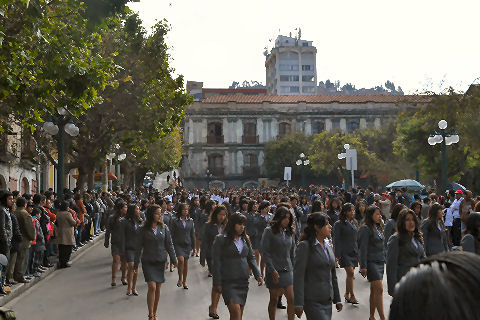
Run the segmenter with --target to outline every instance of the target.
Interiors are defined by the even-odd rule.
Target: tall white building
[[[279,35],[275,42],[275,46],[270,53],[266,53],[266,60],[265,64],[266,70],[266,78],[267,94],[282,95],[312,95],[316,94],[316,85],[317,81],[316,66],[316,56],[317,50],[310,41]]]

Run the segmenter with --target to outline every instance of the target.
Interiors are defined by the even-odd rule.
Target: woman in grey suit
[[[422,230],[426,256],[430,256],[436,254],[444,252],[449,251],[447,240],[446,229],[445,225],[443,221],[443,206],[435,202],[429,209],[429,214],[428,218],[422,221],[421,226],[421,232]]]
[[[189,206],[183,202],[178,205],[176,216],[170,223],[170,228],[173,242],[177,259],[178,259],[178,277],[177,287],[183,287],[184,289],[188,289],[187,281],[188,269],[188,262],[192,248],[195,248],[195,233],[193,220],[188,216]]]
[[[393,296],[396,283],[410,270],[410,268],[418,264],[421,259],[425,258],[425,254],[422,237],[419,228],[419,223],[415,212],[409,209],[405,209],[401,211],[397,220],[397,228],[398,232],[390,237],[387,247],[387,255],[386,268],[388,288],[389,295]]]
[[[334,225],[333,230],[333,242],[335,254],[339,261],[339,266],[345,269],[346,275],[346,283],[345,300],[350,303],[354,304],[358,304],[358,301],[355,296],[353,285],[354,272],[355,268],[358,264],[358,249],[357,240],[358,224],[354,217],[354,205],[350,203],[345,203],[342,207],[338,220]]]
[[[273,214],[270,213],[270,201],[262,201],[259,206],[259,214],[256,221],[257,229],[257,233],[262,236],[265,229],[273,218]],[[257,247],[259,251],[260,257],[260,261],[257,260],[257,264],[260,268],[263,279],[264,275],[266,264],[265,260],[263,256],[262,243],[262,238],[260,235],[257,239],[258,243]]]
[[[118,200],[115,205],[113,214],[109,216],[106,229],[104,245],[106,249],[111,245],[112,263],[112,277],[111,286],[116,286],[116,274],[118,269],[118,265],[120,264],[122,273],[121,281],[123,285],[127,285],[126,276],[126,272],[127,266],[123,250],[125,246],[124,243],[124,225],[122,222],[127,210],[127,204],[121,200]]]
[[[373,205],[368,207],[365,214],[363,226],[359,229],[358,236],[358,240],[360,255],[360,271],[363,277],[366,277],[370,283],[370,320],[375,320],[375,310],[377,310],[381,320],[385,320],[383,304],[383,280],[385,257],[383,237],[384,239],[382,220],[382,212],[377,206]]]
[[[341,302],[337,280],[335,264],[335,257],[331,246],[328,241],[331,236],[331,227],[328,216],[318,212],[309,214],[307,221],[307,225],[300,238],[300,241],[295,252],[295,259],[293,277],[293,284],[295,313],[299,319],[304,311],[308,320],[329,320],[332,316],[332,303],[336,305],[337,311],[341,311],[343,307]]]
[[[285,295],[287,299],[287,314],[289,320],[294,320],[293,289],[293,269],[294,259],[295,237],[292,227],[294,217],[287,207],[281,206],[276,209],[274,217],[270,224],[271,226],[265,228],[261,242],[262,253],[266,263],[266,276],[265,281],[270,293],[270,298],[268,306],[269,319],[274,320],[275,316],[279,297]]]
[[[139,207],[135,204],[128,205],[126,216],[123,221],[124,225],[124,244],[125,246],[124,251],[128,269],[127,278],[128,285],[127,290],[127,296],[133,295],[138,296],[138,293],[136,289],[136,285],[138,274],[138,263],[136,253],[138,245],[138,235],[143,223],[143,221],[140,216],[141,212]],[[136,263],[137,268],[133,268]]]
[[[464,236],[461,241],[462,250],[473,253],[480,254],[480,213],[470,213],[467,219],[466,226],[466,231]]]
[[[213,246],[213,284],[214,288],[218,293],[222,293],[224,301],[228,308],[230,315],[230,319],[242,320],[244,307],[247,299],[249,280],[249,267],[252,271],[259,286],[263,284],[263,280],[255,260],[249,237],[245,233],[245,229],[247,221],[246,217],[239,213],[235,213],[230,217],[223,235],[218,235],[215,240]]]
[[[222,205],[216,207],[211,216],[209,222],[204,225],[204,229],[202,237],[203,240],[200,252],[200,263],[203,268],[205,265],[205,259],[207,262],[209,277],[213,276],[212,275],[213,260],[212,251],[213,244],[215,237],[219,234],[223,234],[225,227],[227,223],[227,209]],[[214,290],[212,285],[211,300],[211,304],[209,307],[209,317],[216,319],[220,319],[217,313],[217,309],[220,296],[220,293]]]
[[[397,232],[397,219],[399,214],[402,210],[406,208],[403,204],[397,203],[395,205],[392,210],[391,217],[385,224],[384,229],[384,248],[386,249],[389,238],[395,233]]]
[[[139,257],[141,257],[142,268],[148,287],[147,299],[148,313],[148,319],[153,320],[157,319],[156,315],[160,294],[161,285],[165,282],[164,271],[168,253],[171,262],[176,265],[177,261],[169,228],[163,223],[161,209],[158,205],[152,205],[147,208],[146,215],[146,222],[139,232],[138,237],[136,257],[135,261],[134,268],[138,268]]]

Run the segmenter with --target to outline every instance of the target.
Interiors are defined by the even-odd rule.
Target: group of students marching
[[[436,204],[431,205],[428,217],[421,225],[415,212],[400,203],[395,204],[388,221],[378,206],[363,204],[363,209],[337,198],[330,199],[325,211],[323,203],[314,197],[309,209],[297,206],[296,197],[277,199],[274,204],[266,200],[258,202],[245,196],[240,197],[237,208],[204,197],[193,196],[175,204],[162,198],[157,199],[141,208],[134,202],[129,204],[120,199],[115,204],[115,210],[108,220],[104,247],[110,247],[113,258],[111,286],[116,286],[116,275],[119,265],[122,271],[122,283],[127,286],[127,295],[137,295],[136,286],[139,262],[148,285],[147,302],[149,319],[156,319],[161,286],[165,280],[164,271],[178,269],[178,288],[187,289],[188,263],[191,256],[200,256],[200,264],[207,267],[212,280],[211,303],[208,310],[210,318],[219,319],[217,309],[221,295],[228,308],[231,319],[241,319],[246,302],[250,276],[254,276],[259,286],[265,283],[270,295],[268,307],[269,318],[274,320],[279,299],[286,296],[288,320],[305,313],[307,319],[331,319],[333,304],[339,312],[343,307],[335,268],[344,268],[346,273],[344,301],[355,305],[359,303],[354,293],[354,269],[359,266],[359,273],[370,281],[370,319],[374,320],[376,311],[380,319],[385,320],[383,304],[383,276],[386,268],[389,295],[394,295],[395,284],[425,257],[449,250],[443,220],[443,206]]]

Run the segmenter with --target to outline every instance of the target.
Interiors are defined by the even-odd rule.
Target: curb
[[[14,299],[18,297],[29,289],[34,286],[41,281],[54,274],[57,269],[56,262],[55,265],[47,270],[38,278],[34,278],[28,283],[17,283],[11,287],[11,293],[4,296],[0,296],[0,307],[5,305]],[[92,240],[85,245],[72,253],[70,260],[73,262],[79,258],[85,253],[92,247],[99,242],[104,240],[105,234],[104,230]]]

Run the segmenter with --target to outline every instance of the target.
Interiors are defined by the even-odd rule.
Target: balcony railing
[[[246,135],[242,136],[242,143],[245,144],[258,144],[259,142],[259,136],[244,136]]]
[[[243,175],[247,177],[258,177],[260,174],[260,167],[255,167],[243,166]]]
[[[223,135],[221,136],[207,136],[207,143],[210,144],[223,144],[224,142],[224,137]]]
[[[208,167],[209,172],[215,177],[223,177],[224,175],[224,167],[210,167],[209,169]]]

